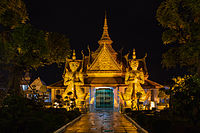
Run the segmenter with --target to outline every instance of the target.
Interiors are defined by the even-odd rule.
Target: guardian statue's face
[[[130,65],[132,69],[133,70],[137,70],[138,66],[139,66],[139,62],[136,60],[131,60]]]
[[[77,62],[70,62],[69,65],[70,68],[72,72],[78,71],[77,70],[80,64]]]

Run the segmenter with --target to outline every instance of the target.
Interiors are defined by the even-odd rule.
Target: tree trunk
[[[11,94],[16,95],[22,95],[22,91],[20,86],[20,82],[22,77],[22,69],[21,71],[19,67],[13,67],[10,69],[9,76],[8,87],[11,93]]]
[[[197,68],[197,73],[199,77],[200,75],[200,63],[198,63]],[[200,61],[199,60],[199,62],[200,62]]]

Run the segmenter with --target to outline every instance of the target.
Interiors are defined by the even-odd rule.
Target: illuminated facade
[[[141,59],[137,59],[135,50],[134,48],[130,59],[129,57],[129,53],[125,55],[120,55],[122,54],[116,52],[112,47],[113,42],[109,36],[108,31],[107,18],[105,17],[102,38],[98,41],[99,47],[96,51],[91,51],[88,47],[89,55],[85,55],[82,51],[82,59],[76,59],[75,49],[73,50],[73,54],[71,59],[66,59],[66,63],[64,72],[63,76],[63,80],[48,86],[49,89],[51,89],[51,98],[53,103],[56,98],[56,95],[61,95],[63,100],[68,102],[64,107],[70,106],[69,99],[75,100],[74,103],[78,108],[82,109],[86,108],[92,111],[100,109],[112,109],[118,111],[127,108],[137,109],[140,104],[141,109],[154,107],[155,103],[158,102],[158,89],[162,87],[162,86],[148,79],[148,74],[145,60],[146,56]]]

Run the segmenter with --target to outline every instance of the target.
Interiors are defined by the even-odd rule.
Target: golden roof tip
[[[107,19],[106,10],[105,13],[105,17],[104,22],[103,33],[101,39],[97,42],[100,44],[112,44],[112,41],[109,36],[108,31]]]
[[[133,59],[136,59],[136,52],[134,47],[133,52],[133,56],[132,54]]]
[[[104,28],[106,28],[107,27],[108,29],[107,24],[107,17],[106,12],[105,10],[105,15],[104,24]]]
[[[76,54],[74,49],[73,48],[73,52],[72,59],[75,60],[76,60]]]

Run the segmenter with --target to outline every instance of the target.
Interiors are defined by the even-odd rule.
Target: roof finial
[[[107,21],[106,11],[105,9],[105,14],[104,25],[103,29],[107,28],[108,30]]]
[[[76,54],[74,49],[73,51],[72,60],[76,60]]]
[[[135,59],[136,59],[136,54],[135,49],[133,49],[133,53],[132,58]]]
[[[106,10],[105,13],[105,17],[104,22],[103,33],[101,39],[97,42],[100,44],[112,44],[112,41],[109,36],[108,31],[107,19]]]

